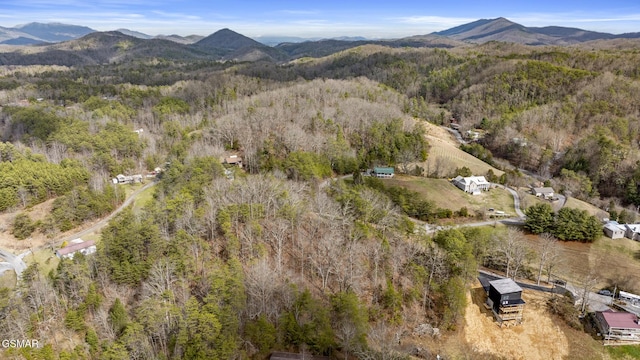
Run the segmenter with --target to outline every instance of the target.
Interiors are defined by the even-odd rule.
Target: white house
[[[95,240],[84,241],[81,239],[73,239],[69,245],[63,248],[56,250],[56,256],[59,258],[73,258],[74,254],[79,252],[85,255],[89,255],[96,252]]]
[[[487,181],[484,176],[474,176],[466,177],[458,176],[452,180],[453,184],[462,190],[473,195],[477,195],[481,193],[481,191],[488,191],[490,187],[490,182]]]
[[[554,195],[554,191],[553,188],[549,187],[534,187],[532,190],[532,194],[536,196],[537,197],[541,197],[545,199],[553,199]]]
[[[625,231],[625,237],[626,237],[632,240],[640,241],[640,224],[626,224],[624,225]]]
[[[615,221],[610,221],[605,224],[603,228],[603,233],[604,231],[605,235],[612,239],[624,238],[625,234],[625,229],[626,231],[625,225],[622,225]]]
[[[114,177],[111,181],[115,184],[126,184],[137,183],[141,183],[144,177],[140,174],[132,175],[128,175],[118,174],[115,179]]]

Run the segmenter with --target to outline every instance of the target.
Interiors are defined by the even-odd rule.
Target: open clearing
[[[574,208],[582,210],[586,210],[589,214],[598,217],[600,221],[604,218],[610,216],[604,211],[595,206],[578,199],[572,197],[568,197],[565,207]]]
[[[397,175],[396,177],[383,180],[385,184],[404,187],[412,191],[418,192],[425,200],[432,201],[438,207],[456,211],[463,207],[467,207],[470,213],[481,212],[486,211],[491,208],[503,211],[508,214],[515,214],[513,199],[512,195],[506,190],[499,188],[492,189],[479,195],[474,195],[468,194],[462,191],[445,179],[436,179],[412,176]]]
[[[475,175],[486,175],[490,169],[498,176],[502,175],[503,171],[499,170],[467,153],[459,149],[459,144],[452,134],[440,127],[429,123],[424,122],[426,137],[431,147],[427,161],[423,164],[426,174],[429,175],[433,174],[436,177],[448,177],[458,168],[465,166],[469,168]]]
[[[30,237],[24,240],[19,240],[14,237],[11,232],[13,221],[16,215],[22,212],[26,214],[34,221],[42,220],[51,213],[53,206],[54,198],[42,203],[23,210],[8,213],[0,214],[0,248],[19,254],[29,250],[46,247],[50,253],[52,247],[58,246],[65,239],[75,234],[84,229],[88,229],[101,221],[101,219],[96,219],[92,221],[83,223],[81,227],[75,228],[66,232],[57,234],[54,239],[49,239],[39,231],[35,231]],[[133,203],[134,211],[139,211],[149,200],[153,194],[153,189],[152,187],[139,194]],[[121,186],[125,189],[126,197],[130,197],[133,192],[141,188],[144,185],[136,184],[137,185]],[[98,234],[95,232],[82,237],[85,240],[98,238]]]
[[[506,359],[544,360],[549,359],[609,359],[602,344],[584,332],[572,329],[546,310],[546,302],[551,294],[528,290],[524,289],[522,297],[526,302],[523,323],[518,326],[504,327],[500,328],[490,311],[486,309],[483,304],[486,298],[485,292],[478,281],[467,295],[468,303],[465,315],[465,324],[461,336],[476,352]]]

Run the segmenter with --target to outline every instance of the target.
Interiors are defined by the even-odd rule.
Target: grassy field
[[[151,187],[140,193],[133,203],[133,209],[134,213],[138,214],[147,203],[152,200],[155,189],[155,187]]]
[[[565,207],[574,208],[582,210],[586,210],[589,214],[597,217],[601,220],[603,217],[607,217],[608,215],[607,213],[593,205],[572,197],[568,197]]]
[[[37,262],[41,274],[48,274],[52,270],[56,269],[60,261],[51,249],[47,248],[37,250],[25,256],[24,261],[29,265]]]
[[[503,171],[499,170],[467,153],[459,149],[459,145],[456,139],[446,130],[432,124],[425,123],[425,127],[426,137],[431,147],[427,161],[422,165],[425,169],[427,175],[435,177],[448,177],[452,175],[456,168],[467,167],[472,171],[474,175],[486,175],[490,168],[497,176],[503,175]]]
[[[466,207],[472,215],[475,211],[486,211],[491,208],[503,211],[509,214],[515,214],[513,199],[510,193],[505,190],[497,188],[483,193],[480,195],[472,195],[465,193],[457,188],[445,179],[436,179],[420,177],[399,175],[391,179],[384,179],[386,185],[400,186],[419,193],[425,199],[434,202],[437,207],[454,210],[458,210],[463,207]]]

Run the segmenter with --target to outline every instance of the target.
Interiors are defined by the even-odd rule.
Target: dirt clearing
[[[544,360],[566,358],[569,354],[569,342],[563,330],[555,324],[551,316],[546,310],[545,303],[550,294],[526,290],[523,291],[522,297],[526,302],[524,314],[524,320],[521,325],[508,327],[504,326],[501,329],[490,311],[483,306],[486,296],[482,286],[478,284],[473,287],[468,295],[468,305],[465,316],[464,338],[477,352],[491,354],[510,359]]]

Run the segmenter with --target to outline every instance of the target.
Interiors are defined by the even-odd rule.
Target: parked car
[[[553,283],[560,286],[566,286],[566,281],[558,279],[554,279],[553,281],[552,279],[552,283]]]
[[[598,294],[606,296],[610,296],[613,295],[611,291],[606,289],[605,289],[598,291]]]

